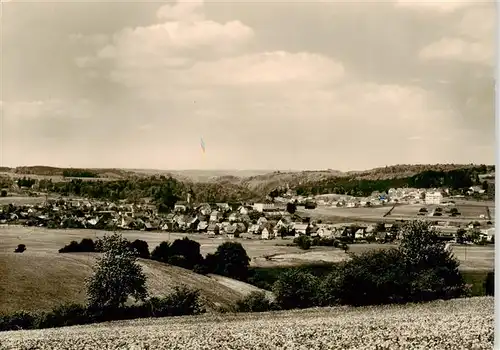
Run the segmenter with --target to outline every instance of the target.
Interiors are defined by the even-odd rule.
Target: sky
[[[66,1],[52,2],[11,0],[3,3],[1,21],[0,166],[46,165],[68,167],[142,168],[147,169],[315,169],[358,170],[395,164],[428,163],[476,163],[493,164],[495,159],[495,92],[494,88],[496,8],[494,2],[418,1],[403,0],[351,2],[313,1],[217,1],[183,0],[175,2],[86,2]],[[202,151],[201,138],[207,151]]]

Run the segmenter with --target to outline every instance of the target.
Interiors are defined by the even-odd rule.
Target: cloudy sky
[[[495,6],[493,2],[405,1],[332,2],[328,1],[215,1],[185,0],[177,2],[25,2],[12,0],[3,4],[1,42],[2,50],[0,163],[7,166],[34,165],[176,169],[323,169],[354,170],[401,163],[494,163],[494,106]],[[201,151],[200,138],[205,140],[206,154]]]

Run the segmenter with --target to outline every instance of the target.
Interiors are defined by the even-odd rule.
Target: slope
[[[83,253],[65,254],[38,252],[31,252],[30,254],[0,253],[0,312],[8,313],[20,310],[32,311],[39,310],[49,310],[55,306],[69,302],[84,303],[86,298],[85,289],[85,279],[91,274],[96,255]],[[170,293],[175,286],[184,285],[191,288],[199,289],[204,303],[208,310],[213,310],[231,305],[254,289],[241,288],[240,283],[219,283],[216,278],[197,274],[189,270],[148,260],[139,260],[147,277],[148,289],[153,296],[160,296]]]

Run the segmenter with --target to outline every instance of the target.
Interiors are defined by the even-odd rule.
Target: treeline
[[[125,200],[137,201],[143,198],[153,198],[156,204],[162,209],[169,210],[173,208],[176,202],[186,198],[189,192],[193,201],[202,202],[238,202],[255,198],[255,194],[251,191],[241,186],[233,185],[226,185],[203,183],[198,183],[182,182],[172,177],[159,176],[161,177],[138,178],[112,181],[84,181],[81,179],[75,179],[65,182],[54,182],[50,180],[43,179],[39,181],[38,186],[40,191],[45,191],[66,196],[70,195],[81,196],[96,199],[115,201],[120,200]]]
[[[356,196],[368,196],[375,191],[382,192],[386,192],[391,188],[403,188],[407,187],[416,188],[424,188],[447,187],[453,190],[462,190],[474,185],[482,185],[478,175],[485,173],[489,170],[487,166],[477,166],[468,168],[458,169],[447,171],[442,171],[428,170],[409,177],[375,180],[358,179],[354,176],[332,178],[316,182],[299,185],[296,189],[298,195],[313,195],[331,193],[335,193]]]
[[[71,177],[90,178],[97,178],[99,177],[98,173],[93,171],[82,169],[64,169],[62,173],[63,177]]]

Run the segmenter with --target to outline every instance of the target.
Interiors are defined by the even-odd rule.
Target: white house
[[[442,203],[443,197],[442,193],[438,191],[433,191],[435,192],[427,192],[425,195],[425,203],[428,205],[438,205]]]
[[[265,203],[256,203],[253,205],[253,209],[256,211],[260,212],[264,212],[265,210],[269,210],[274,209],[274,204],[270,203],[271,204]]]
[[[262,239],[267,239],[265,240],[272,239],[275,237],[273,229],[269,227],[265,227],[262,231],[261,236]]]
[[[294,223],[292,229],[296,231],[295,232],[296,236],[301,235],[305,235],[309,226],[309,224],[298,223]]]

